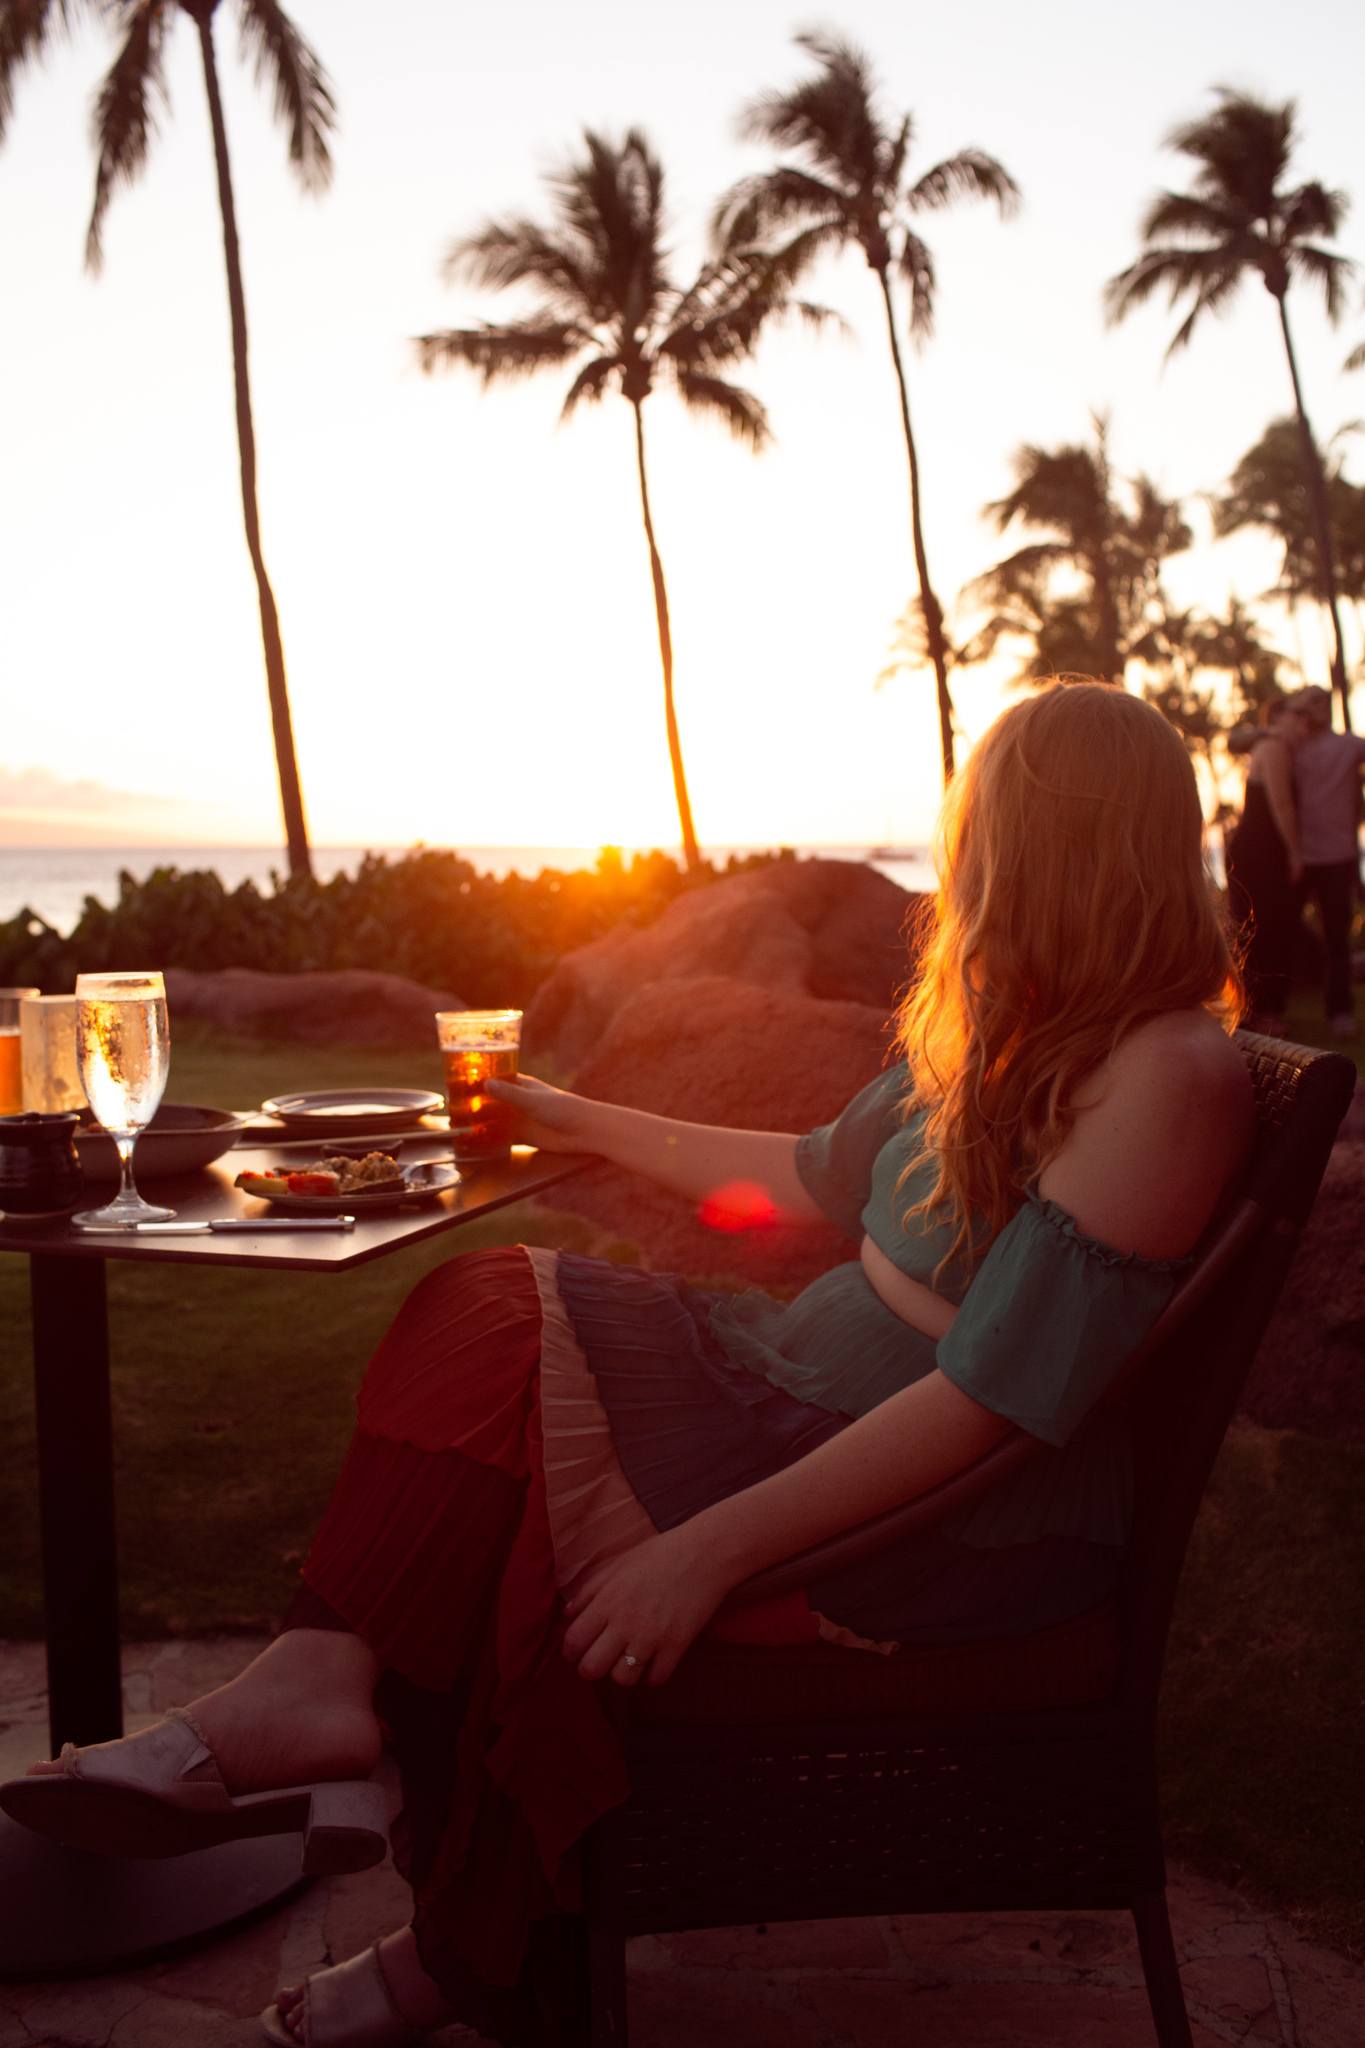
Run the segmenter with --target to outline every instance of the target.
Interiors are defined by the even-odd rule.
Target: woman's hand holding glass
[[[532,1145],[542,1150],[560,1152],[592,1152],[601,1150],[600,1133],[595,1129],[605,1106],[524,1074],[515,1078],[490,1080],[487,1091],[512,1108],[516,1115],[515,1141]]]

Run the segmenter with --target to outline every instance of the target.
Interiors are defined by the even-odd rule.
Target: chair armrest
[[[927,1492],[750,1577],[731,1590],[718,1611],[723,1613],[800,1589],[814,1580],[863,1561],[898,1539],[930,1530],[952,1511],[972,1505],[993,1486],[1049,1446],[1013,1427],[1007,1435],[971,1464]]]
[[[1015,1427],[998,1443],[967,1467],[920,1496],[755,1574],[732,1589],[718,1611],[722,1613],[797,1591],[816,1580],[864,1561],[898,1540],[930,1531],[951,1513],[969,1507],[1035,1456],[1051,1452],[1051,1446]],[[1258,1202],[1244,1197],[1226,1218],[1149,1333],[1118,1374],[1099,1407],[1123,1402],[1155,1353],[1183,1326],[1272,1220]]]

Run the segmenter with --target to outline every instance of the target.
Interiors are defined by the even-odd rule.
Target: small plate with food
[[[461,1175],[450,1160],[420,1162],[404,1167],[390,1154],[373,1151],[359,1160],[340,1154],[330,1155],[304,1167],[288,1162],[264,1171],[245,1171],[238,1174],[233,1184],[245,1194],[267,1201],[281,1213],[358,1213],[432,1199],[458,1184]]]

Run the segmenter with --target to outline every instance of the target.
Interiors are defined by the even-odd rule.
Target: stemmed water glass
[[[142,1222],[170,1220],[176,1212],[147,1203],[138,1195],[133,1178],[133,1152],[139,1132],[150,1122],[160,1102],[169,1072],[169,1034],[163,978],[159,972],[80,974],[76,981],[77,1055],[81,1081],[95,1117],[113,1141],[119,1158],[120,1188],[114,1200],[100,1209],[78,1213],[71,1220],[77,1228],[101,1230],[129,1228]]]

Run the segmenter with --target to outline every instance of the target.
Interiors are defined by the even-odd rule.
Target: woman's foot
[[[376,1951],[384,1983],[397,2016],[416,2033],[425,2033],[450,2022],[455,2015],[421,1965],[411,1927],[384,1936]],[[281,1989],[276,2006],[287,2032],[307,2048],[304,2029],[305,1987],[301,1985]]]
[[[379,1670],[374,1656],[357,1636],[327,1630],[292,1630],[279,1637],[234,1680],[190,1703],[186,1709],[212,1753],[228,1793],[233,1796],[319,1782],[368,1778],[378,1760],[382,1740],[371,1697]],[[61,1759],[32,1766],[29,1775],[60,1773],[64,1767]],[[129,1749],[155,1730],[148,1729],[125,1739]]]

